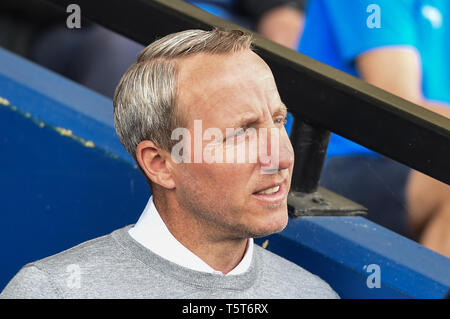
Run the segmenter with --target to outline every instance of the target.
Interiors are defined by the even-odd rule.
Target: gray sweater
[[[142,246],[128,234],[129,225],[109,234],[89,241],[50,257],[25,265],[0,294],[0,298],[184,298],[188,299],[205,298],[340,298],[323,280],[300,267],[256,245],[251,266],[244,274],[227,276],[212,274],[191,270],[166,260]]]

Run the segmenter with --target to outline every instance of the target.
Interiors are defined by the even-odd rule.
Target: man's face
[[[287,225],[287,196],[290,186],[294,159],[292,146],[283,125],[286,113],[278,93],[272,73],[266,63],[257,55],[249,50],[225,55],[212,55],[200,54],[179,60],[178,93],[178,110],[187,120],[187,127],[192,138],[191,153],[194,153],[194,125],[194,120],[201,120],[202,134],[209,128],[219,128],[223,135],[223,159],[230,150],[237,154],[240,143],[235,136],[227,136],[226,128],[254,128],[256,133],[265,128],[268,136],[263,139],[259,133],[257,139],[259,146],[267,146],[267,154],[271,153],[272,144],[277,146],[277,151],[271,156],[271,162],[263,162],[258,151],[257,161],[251,161],[248,155],[250,147],[246,147],[246,157],[244,163],[236,161],[219,163],[206,163],[204,159],[201,163],[190,163],[174,164],[173,175],[176,183],[175,194],[180,207],[194,218],[209,237],[216,238],[243,238],[264,236],[281,230]],[[214,138],[202,141],[202,154],[209,145]],[[256,194],[274,187],[275,193],[264,195]],[[271,139],[271,130],[277,130],[279,138]],[[278,167],[272,170],[274,162],[278,162]],[[231,137],[233,144],[227,144]]]

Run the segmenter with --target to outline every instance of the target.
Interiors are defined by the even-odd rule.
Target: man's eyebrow
[[[272,116],[274,117],[279,115],[283,115],[286,116],[287,112],[287,108],[285,104],[281,101],[278,108],[273,112]]]
[[[251,126],[251,125],[256,123],[260,120],[257,115],[249,113],[242,116],[240,119],[233,123],[232,128],[242,128]],[[286,116],[287,112],[287,108],[285,104],[282,102],[280,102],[279,107],[273,112],[272,117],[282,115]]]

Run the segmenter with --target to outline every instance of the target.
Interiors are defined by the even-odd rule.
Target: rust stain
[[[0,104],[7,106],[11,105],[10,104],[10,103],[7,99],[0,97]]]
[[[73,133],[71,130],[60,127],[55,127],[55,129],[60,135],[69,137],[79,142],[84,146],[90,148],[94,148],[95,146],[95,145],[92,141],[86,140],[73,134]]]
[[[47,126],[55,131],[62,136],[68,137],[75,140],[81,144],[85,147],[90,148],[95,148],[96,146],[94,142],[89,140],[86,140],[80,137],[75,135],[71,130],[61,127],[50,125],[44,122],[33,117],[31,113],[25,111],[21,111],[18,107],[11,104],[9,100],[0,96],[0,105],[3,105],[25,117],[26,118],[31,120],[35,124],[41,128]],[[107,155],[114,159],[119,159],[119,155],[105,151]],[[137,169],[137,165],[135,165],[134,169]]]
[[[45,127],[46,123],[37,119],[33,118],[32,114],[28,112],[19,110],[16,106],[10,104],[10,103],[7,99],[0,96],[0,105],[3,105],[18,113],[26,118],[32,120],[33,124],[34,123],[41,128]],[[71,130],[60,127],[48,125],[61,135],[71,138],[79,142],[84,146],[90,148],[94,148],[95,146],[93,141],[86,140],[73,134]]]
[[[94,148],[95,146],[95,144],[91,141],[86,141],[84,144],[85,147]]]
[[[73,131],[60,127],[55,127],[55,129],[60,135],[65,136],[71,137],[75,137],[72,132]]]

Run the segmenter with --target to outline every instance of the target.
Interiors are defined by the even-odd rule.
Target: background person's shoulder
[[[323,299],[340,299],[339,295],[330,287],[331,286],[318,276],[312,273],[292,262],[257,245],[255,245],[255,252],[261,256],[262,260],[262,272],[266,279],[266,280],[275,281],[274,283],[287,298]]]

